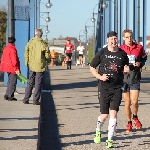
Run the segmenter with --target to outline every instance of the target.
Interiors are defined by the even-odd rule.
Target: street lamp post
[[[49,12],[39,12],[42,13],[47,13],[47,17],[45,19],[46,22],[50,22],[50,20],[51,20],[49,16]],[[40,17],[41,17],[41,16],[40,15]]]
[[[87,43],[87,33],[86,24],[85,26],[85,31],[84,32],[86,37],[85,41],[86,45],[85,57],[86,56],[85,60],[85,64],[89,63],[88,62],[88,56]]]
[[[45,40],[48,41],[47,34],[45,34],[44,36],[43,34],[43,38],[45,35]]]
[[[40,13],[40,4],[44,4],[46,7],[47,8],[51,8],[52,4],[51,2],[50,4],[50,0],[48,0],[48,2],[46,4],[42,2],[40,1],[42,0],[37,0],[38,6],[37,4],[38,8],[37,6],[37,12],[38,20],[37,18],[38,24],[39,27],[40,25],[40,17],[39,19]]]
[[[48,25],[41,25],[42,28],[43,26],[42,30],[45,26],[46,27],[45,32],[47,35],[50,31],[48,29]]]
[[[84,34],[85,32],[86,38],[86,55],[87,59],[85,60],[89,61],[89,50],[87,48],[88,47],[87,44],[88,46],[87,39],[88,39],[87,36],[87,32],[88,34],[87,28],[93,27],[92,28],[94,27],[92,26],[88,26],[86,25],[87,23],[86,21],[85,27]],[[94,40],[93,43],[94,45]],[[94,46],[92,47],[94,48]],[[94,51],[94,49],[92,50]],[[90,17],[90,19],[91,19],[91,18]],[[94,32],[94,31],[93,30],[93,32]],[[93,38],[94,38],[94,37],[93,36]],[[94,54],[94,53],[93,52],[93,54]],[[94,57],[94,56],[93,55],[93,57]],[[89,62],[88,61],[88,63],[89,63]]]
[[[94,29],[93,34],[93,58],[95,55],[95,23],[96,19],[94,18],[94,14],[93,12],[93,16],[92,20]]]
[[[81,33],[80,35],[81,31],[84,31],[82,30],[84,29],[80,30],[79,35],[79,40],[78,38],[79,43],[81,41],[80,38],[81,37],[86,35],[81,35]]]
[[[86,36],[87,35],[83,35],[79,34],[79,38],[78,41],[81,42],[81,38],[82,36]]]
[[[93,40],[93,57],[94,57],[96,52],[95,47],[95,42],[96,44],[95,38],[96,40],[95,33],[95,22],[96,20],[94,15],[96,14],[97,15],[99,13],[94,13],[94,11],[96,7],[99,3],[98,4],[97,3],[93,9],[93,16],[91,20],[93,23],[94,30],[93,35],[94,35]]]

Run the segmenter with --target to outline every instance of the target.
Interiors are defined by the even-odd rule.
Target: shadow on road
[[[80,88],[95,87],[97,86],[97,81],[91,81],[89,82],[81,82],[71,83],[67,84],[66,82],[66,84],[62,84],[52,85],[52,90],[62,90],[71,89]]]
[[[38,133],[38,137],[37,150],[61,150],[61,145],[59,140],[58,123],[56,111],[54,103],[53,98],[50,92],[43,92],[41,98],[40,115],[38,129],[39,127]],[[46,72],[45,75],[44,79],[43,90],[50,90],[50,77],[49,72]]]

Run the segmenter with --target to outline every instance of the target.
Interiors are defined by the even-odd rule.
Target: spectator
[[[49,53],[48,46],[42,38],[41,38],[43,33],[41,29],[36,29],[35,32],[35,37],[30,40],[27,44],[25,49],[25,53],[24,55],[25,59],[25,63],[29,68],[29,81],[26,88],[25,92],[25,96],[23,100],[24,105],[25,104],[29,104],[29,98],[31,97],[32,91],[34,85],[35,83],[35,89],[33,97],[33,104],[36,105],[40,105],[40,101],[39,101],[41,94],[41,88],[43,80],[44,72],[46,71],[47,67],[47,62],[49,58]]]
[[[16,46],[15,48],[14,44],[16,40],[14,37],[8,37],[8,45],[3,49],[3,53],[1,59],[0,70],[3,72],[7,72],[8,76],[8,79],[6,92],[4,96],[4,99],[10,101],[17,101],[16,97],[15,99],[14,97],[14,93],[16,90],[17,78],[17,74],[20,74],[20,64],[18,56]]]

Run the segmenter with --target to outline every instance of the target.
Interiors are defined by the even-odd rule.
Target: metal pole
[[[143,0],[143,40],[142,38],[144,50],[146,51],[146,42],[147,36],[146,38],[147,34],[146,35],[147,31],[147,1]]]
[[[116,29],[117,35],[118,33],[118,0],[116,0],[116,7],[117,9],[116,14],[117,20]],[[121,38],[120,37],[120,39],[121,39]]]
[[[37,0],[37,28],[40,28],[40,0]]]
[[[94,33],[93,42],[93,58],[95,55],[95,19],[94,21],[94,30],[93,35]]]
[[[8,0],[8,37],[14,36],[13,37],[15,36],[15,29],[14,16],[14,0]]]
[[[122,44],[121,40],[122,42],[122,11],[121,7],[122,5],[122,1],[120,0],[120,6],[119,4],[120,11],[119,16],[120,14],[119,18],[120,16],[119,20],[120,22],[119,27],[120,25],[120,46]]]
[[[85,64],[87,64],[88,60],[88,56],[87,58],[88,54],[87,43],[87,32],[86,35],[86,51],[85,60]],[[85,28],[87,31],[86,27],[85,25]]]
[[[140,39],[140,0],[138,0],[138,42],[137,40],[138,43],[141,42]]]
[[[48,41],[47,34],[46,35],[46,41]]]
[[[76,61],[76,50],[77,48],[75,44],[75,50],[74,48],[75,56],[75,63]]]
[[[35,19],[35,25],[34,23],[35,27],[34,27],[36,30],[37,26],[37,0],[34,0],[34,8],[35,14],[34,12],[35,16],[34,15]]]
[[[109,1],[109,31],[113,30],[111,29],[112,25],[112,19],[111,15],[112,11],[111,12],[112,8],[112,4],[111,3],[113,2]],[[115,4],[114,3],[114,5],[115,5]]]
[[[103,30],[102,28],[103,32],[103,42],[102,47],[105,43],[106,45],[105,40],[105,10],[103,8]]]

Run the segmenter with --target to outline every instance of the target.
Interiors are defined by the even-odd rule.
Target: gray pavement
[[[40,106],[32,105],[32,97],[30,101],[31,104],[25,106],[22,102],[23,96],[24,98],[24,93],[25,89],[23,88],[17,88],[17,90],[20,94],[15,93],[15,97],[19,100],[17,101],[7,101],[3,99],[4,94],[7,88],[3,86],[3,83],[1,83],[0,92],[0,150],[36,150],[37,146],[38,132],[38,125],[40,110]]]
[[[72,70],[68,70],[64,67],[58,66],[50,67],[50,73],[46,72],[45,80],[41,99],[42,103],[41,107],[39,106],[32,105],[32,97],[29,105],[25,105],[21,102],[24,96],[24,88],[17,87],[18,95],[16,92],[15,96],[19,100],[16,102],[9,102],[2,99],[6,89],[1,81],[0,88],[0,150],[63,150],[105,150],[105,141],[107,138],[107,133],[108,119],[103,128],[102,142],[101,145],[96,145],[93,141],[97,119],[99,112],[99,106],[97,96],[97,82],[90,72],[88,66],[82,68],[73,66]],[[138,150],[142,149],[146,150],[150,150],[150,127],[149,112],[150,104],[149,100],[150,92],[150,71],[144,70],[142,74],[142,81],[139,101],[140,105],[139,113],[139,117],[143,124],[142,130],[138,131],[134,129],[132,133],[126,134],[125,131],[126,120],[124,116],[124,102],[121,103],[118,119],[117,133],[115,139],[115,145],[117,150]]]
[[[33,100],[31,96],[30,103],[31,104],[26,105],[22,103],[22,100],[24,96],[25,88],[23,88],[17,87],[17,92],[19,93],[15,93],[15,97],[19,100],[17,101],[8,101],[3,99],[6,89],[6,88],[3,83],[3,75],[1,72],[0,77],[0,131],[0,150],[57,150],[61,149],[58,133],[57,117],[54,104],[53,99],[50,92],[50,79],[49,72],[46,72],[45,76],[44,77],[44,82],[42,91],[41,102],[41,106],[35,105],[33,105]]]
[[[89,66],[83,67],[79,67],[73,66],[72,70],[66,70],[66,67],[57,66],[53,67],[50,67],[51,91],[52,97],[54,102],[58,120],[59,134],[62,150],[105,150],[105,141],[107,137],[108,119],[103,127],[102,142],[100,145],[96,145],[93,141],[96,126],[97,118],[99,114],[99,105],[97,95],[97,82],[96,80],[89,71]],[[122,101],[119,112],[118,117],[118,123],[116,135],[114,142],[116,147],[113,149],[122,150],[150,150],[150,121],[149,117],[150,103],[149,99],[150,95],[150,71],[143,70],[142,76],[143,76],[140,95],[139,100],[140,106],[139,113],[139,117],[144,127],[140,130],[133,129],[133,132],[129,134],[125,133],[126,120],[124,112],[124,102]]]

